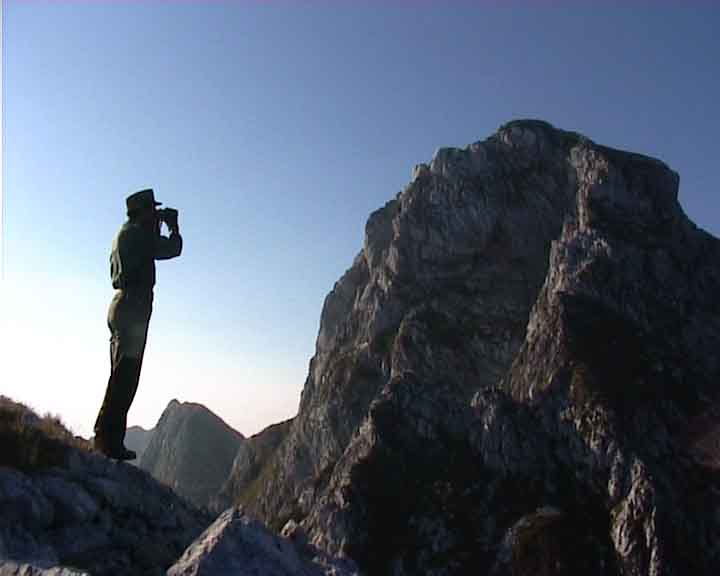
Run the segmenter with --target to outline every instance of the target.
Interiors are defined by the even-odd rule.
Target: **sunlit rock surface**
[[[274,534],[257,521],[243,514],[242,509],[230,508],[220,515],[212,525],[190,546],[179,560],[168,571],[168,576],[349,576],[357,574],[356,568],[351,561],[334,559],[314,549],[301,539],[294,539]]]
[[[230,483],[232,499],[277,529],[292,519],[307,533],[311,543],[328,552],[350,556],[369,574],[602,574],[716,574],[720,569],[716,452],[720,330],[720,246],[716,239],[690,223],[677,201],[679,176],[659,160],[597,145],[586,138],[537,121],[516,121],[465,149],[440,149],[430,163],[416,166],[410,183],[399,195],[369,217],[363,249],[327,297],[299,411],[276,446]]]
[[[203,405],[172,400],[161,416],[144,451],[138,461],[138,466],[151,473],[154,477],[197,506],[207,507],[218,492],[227,478],[238,451],[244,441],[244,437]]]

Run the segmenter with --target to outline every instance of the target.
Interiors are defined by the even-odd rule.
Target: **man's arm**
[[[155,249],[154,258],[157,260],[163,260],[173,258],[179,256],[182,251],[183,242],[179,230],[179,226],[176,218],[172,221],[167,223],[170,230],[170,236],[166,237],[158,233],[155,240]]]

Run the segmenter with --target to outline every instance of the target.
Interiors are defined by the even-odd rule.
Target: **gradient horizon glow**
[[[78,435],[90,436],[110,372],[106,311],[111,298],[108,258],[111,240],[124,219],[124,197],[137,190],[152,186],[159,201],[179,209],[184,248],[181,258],[157,264],[158,279],[143,372],[128,423],[152,428],[170,399],[203,403],[246,436],[295,414],[315,344],[323,300],[362,247],[365,219],[403,188],[416,164],[429,161],[437,147],[464,146],[485,138],[510,119],[530,117],[545,119],[559,128],[580,132],[599,143],[658,157],[681,175],[680,202],[693,221],[717,236],[720,231],[720,201],[714,192],[717,185],[720,85],[718,73],[720,9],[711,3],[500,2],[227,2],[3,0],[3,278],[0,282],[0,393],[61,417]]]

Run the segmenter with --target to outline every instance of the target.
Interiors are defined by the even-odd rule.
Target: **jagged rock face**
[[[126,429],[125,441],[124,443],[127,448],[136,452],[137,456],[137,463],[140,460],[151,439],[155,429],[146,430],[139,426],[132,426]]]
[[[368,406],[388,382],[407,369],[415,372],[432,369],[439,374],[456,372],[448,397],[466,405],[477,386],[493,384],[502,376],[522,342],[529,312],[543,281],[550,240],[559,235],[564,213],[571,204],[574,183],[568,179],[562,151],[551,140],[553,133],[544,138],[539,130],[537,138],[518,151],[500,142],[477,144],[465,151],[441,150],[430,165],[417,167],[411,184],[395,199],[369,217],[363,251],[327,297],[321,319],[317,345],[303,393],[299,413],[285,442],[273,459],[276,473],[265,485],[262,497],[247,506],[269,521],[280,524],[286,518],[305,513],[319,480],[326,479],[369,411]],[[444,352],[430,356],[420,349],[415,352],[401,342],[417,333],[420,326],[428,326]]]
[[[529,322],[526,341],[502,385],[517,401],[533,406],[549,442],[563,442],[553,455],[603,502],[619,572],[627,574],[717,573],[720,564],[717,473],[698,457],[696,447],[709,427],[696,425],[717,412],[720,334],[720,307],[716,296],[720,285],[720,242],[688,221],[677,203],[678,177],[659,161],[588,145],[574,149],[570,160],[579,177],[576,208],[551,252],[548,275]]]
[[[317,344],[296,419],[262,469],[273,471],[235,485],[238,491],[255,495],[249,507],[272,525],[282,525],[289,517],[300,522],[316,546],[353,557],[368,574],[463,574],[473,571],[497,574],[716,574],[720,565],[718,499],[720,485],[708,457],[708,436],[714,437],[720,336],[720,244],[688,221],[677,202],[678,176],[658,160],[606,148],[537,120],[507,124],[494,135],[463,150],[440,150],[429,166],[419,165],[405,190],[369,218],[363,250],[326,299]]]
[[[238,450],[244,441],[244,437],[229,426],[216,415],[200,404],[183,403],[173,400],[163,412],[150,441],[138,463],[139,467],[149,472],[158,480],[168,485],[177,493],[198,506],[207,507],[218,492],[227,478]]]
[[[59,576],[87,572],[97,576],[107,574],[163,574],[184,550],[209,524],[209,517],[188,505],[169,489],[158,484],[145,472],[127,464],[117,463],[97,454],[72,450],[66,466],[28,473],[9,468],[0,468],[0,574],[55,574]]]

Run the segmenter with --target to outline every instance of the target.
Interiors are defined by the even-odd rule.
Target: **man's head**
[[[156,218],[155,214],[157,206],[162,204],[155,201],[153,189],[144,189],[131,195],[126,198],[127,214],[130,219],[149,222],[154,222]]]

